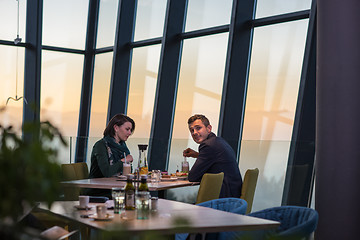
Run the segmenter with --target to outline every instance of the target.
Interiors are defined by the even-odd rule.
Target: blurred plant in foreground
[[[3,227],[10,226],[14,226],[26,212],[30,208],[34,207],[38,201],[46,202],[49,206],[59,197],[61,190],[60,182],[61,180],[61,167],[57,162],[58,146],[54,146],[50,143],[59,137],[61,145],[67,145],[57,128],[48,122],[37,122],[25,123],[23,127],[23,136],[18,136],[12,126],[6,127],[0,125],[0,225]]]

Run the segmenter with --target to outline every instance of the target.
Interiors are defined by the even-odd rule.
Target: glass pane
[[[163,35],[164,23],[166,9],[166,5],[167,1],[165,0],[138,0],[135,29],[134,41],[142,40],[151,38],[160,37]]]
[[[115,31],[117,19],[118,1],[116,0],[101,0],[100,3],[99,19],[98,30],[97,39],[97,43],[96,47],[99,48],[105,47],[112,46],[114,45],[115,33]]]
[[[136,48],[133,50],[132,67],[129,92],[128,107],[127,114],[134,119],[136,126],[135,132],[131,138],[146,138],[148,140],[150,133],[154,103],[158,72],[161,46],[156,44],[155,46]]]
[[[260,174],[253,204],[253,211],[269,207],[279,206],[281,202],[289,150],[297,99],[308,23],[308,19],[287,23],[258,28],[254,29],[254,36],[250,71],[244,120],[243,139],[241,147],[240,168],[242,175],[249,168],[259,168]]]
[[[42,44],[47,45],[67,48],[80,49],[85,49],[85,42],[87,26],[88,5],[89,1],[87,0],[79,0],[75,1],[71,0],[54,1],[48,0],[44,0],[43,13],[43,35]]]
[[[83,56],[74,54],[54,52],[50,51],[42,51],[42,71],[41,94],[41,111],[40,116],[41,120],[50,120],[55,126],[59,127],[62,134],[67,137],[77,135],[81,91],[81,87],[83,70]]]
[[[133,51],[129,93],[127,113],[135,122],[136,126],[134,134],[128,139],[127,144],[134,159],[133,166],[137,166],[138,160],[138,149],[137,144],[148,144],[149,140],[153,114],[154,102],[157,82],[161,45],[148,46],[150,47],[135,48]]]
[[[198,151],[198,145],[193,140],[189,132],[187,122],[188,118],[197,113],[203,114],[208,117],[214,133],[217,133],[220,107],[226,57],[228,37],[228,33],[186,40],[184,42],[177,97],[171,146],[168,169],[168,173],[174,173],[177,169],[181,170],[180,162],[183,160],[182,151],[188,147]],[[198,190],[198,186],[193,187],[181,188],[168,191],[168,198],[180,201],[192,203],[195,202]],[[188,157],[190,168],[192,167],[196,159]]]
[[[0,102],[0,124],[4,126],[12,125],[19,134],[21,134],[21,130],[23,109],[23,99],[16,101],[8,98],[10,97],[16,99],[23,96],[24,70],[24,47],[14,47],[4,46],[0,45],[0,95],[1,97]],[[7,100],[8,104],[6,106]]]
[[[98,54],[96,55],[95,60],[93,87],[91,107],[89,137],[102,138],[103,136],[103,132],[105,128],[107,123],[106,121],[108,108],[109,94],[111,77],[113,54],[111,51],[110,53]],[[91,140],[91,138],[88,139]]]
[[[217,26],[228,24],[230,23],[232,4],[233,0],[221,0],[223,1],[215,0],[188,0],[188,6],[185,31],[186,32],[199,29]]]
[[[257,18],[267,17],[269,16],[283,14],[298,11],[310,9],[311,5],[311,0],[270,0],[272,1],[266,0],[257,0],[256,17]]]
[[[245,113],[243,136],[243,140],[282,140],[289,141],[291,137],[301,71],[307,30],[308,20],[293,22],[255,29],[254,34],[253,46]]]
[[[253,202],[252,211],[257,211],[263,209],[282,205],[281,204],[288,158],[288,154],[290,145],[290,141],[280,141],[242,140],[241,145],[240,162],[239,166],[242,177],[244,177],[246,170],[257,168],[260,170]]]
[[[26,1],[6,0],[2,0],[0,3],[0,22],[4,24],[0,24],[0,40],[6,40],[13,41],[17,37],[18,25],[18,2],[19,4],[19,37],[22,38],[22,42],[25,42],[25,37],[26,15]]]
[[[183,159],[182,154],[183,150],[189,147],[198,150],[198,145],[192,139],[188,129],[187,121],[190,116],[197,113],[203,114],[208,117],[213,128],[212,131],[216,134],[218,127],[218,123],[223,82],[227,48],[228,33],[186,40],[184,42],[183,52],[180,72],[173,131],[168,171],[174,173]],[[196,160],[189,158],[190,169]]]

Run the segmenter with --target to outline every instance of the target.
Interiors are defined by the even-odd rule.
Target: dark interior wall
[[[318,12],[317,70],[317,85],[316,156],[316,208],[319,213],[319,223],[315,239],[358,239],[360,235],[359,221],[360,217],[360,190],[358,183],[360,172],[360,149],[359,144],[360,122],[360,32],[359,24],[360,20],[360,0],[346,0],[342,1],[330,0],[318,0],[317,8]]]

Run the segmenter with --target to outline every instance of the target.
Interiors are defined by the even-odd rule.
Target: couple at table
[[[189,118],[188,125],[192,138],[196,143],[200,144],[198,152],[192,149],[188,148],[183,151],[183,155],[187,157],[192,157],[197,159],[190,171],[188,177],[189,181],[195,182],[199,182],[205,173],[215,173],[224,172],[224,179],[220,194],[220,197],[240,197],[242,184],[242,178],[236,160],[235,153],[229,144],[222,138],[217,136],[211,131],[212,127],[209,121],[204,115],[197,114]],[[116,114],[109,122],[104,132],[104,137],[94,145],[91,157],[91,166],[89,178],[93,178],[110,177],[119,172],[122,172],[122,167],[126,157],[126,162],[132,162],[133,158],[130,154],[130,152],[125,143],[128,138],[135,130],[135,122],[129,117],[123,114]],[[87,194],[98,195],[110,195],[108,190],[93,189]]]

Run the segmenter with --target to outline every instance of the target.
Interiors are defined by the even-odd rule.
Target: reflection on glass
[[[189,0],[188,3],[185,32],[195,30],[228,24],[230,23],[231,12],[232,4],[233,0],[221,0],[223,1],[215,0]]]
[[[95,58],[95,63],[94,74],[92,95],[91,108],[90,122],[89,135],[91,137],[97,137],[101,138],[103,136],[103,132],[106,126],[107,112],[108,108],[109,94],[112,66],[112,62],[113,52],[109,52],[111,53],[97,54]]]
[[[259,175],[254,198],[252,211],[256,211],[262,209],[281,205],[283,190],[288,159],[288,153],[290,145],[290,141],[241,141],[241,147],[240,162],[239,166],[242,177],[244,177],[246,170],[257,168],[259,169]]]
[[[2,0],[0,3],[0,22],[3,24],[0,24],[0,39],[3,40],[13,41],[17,36],[17,31],[18,23],[17,25],[18,17],[17,15],[18,11],[18,2],[15,0]],[[22,38],[22,42],[25,42],[25,36],[26,14],[26,1],[19,0],[19,37]]]
[[[167,0],[138,0],[136,18],[135,30],[134,41],[142,40],[150,38],[161,37],[163,34],[166,6]]]
[[[250,71],[244,121],[243,138],[241,145],[240,162],[239,166],[242,174],[249,168],[259,168],[260,172],[254,200],[253,211],[269,207],[279,206],[281,203],[293,124],[300,79],[308,20],[298,21],[254,29],[254,36]]]
[[[56,1],[44,0],[43,9],[43,35],[42,44],[46,45],[78,49],[84,49],[85,47],[86,32],[87,26],[88,5],[89,1],[87,0],[76,0],[78,1],[68,0]]]
[[[257,0],[256,14],[256,18],[268,17],[269,16],[288,13],[298,11],[310,9],[311,5],[311,0],[271,0],[273,1],[265,0]]]
[[[100,48],[104,47],[113,46],[114,44],[115,35],[115,31],[117,19],[118,1],[116,0],[100,0],[99,20],[98,27],[97,41],[96,48]]]
[[[76,136],[78,123],[80,102],[83,62],[83,56],[74,54],[53,52],[51,51],[43,51],[42,53],[41,100],[41,107],[40,120],[49,120],[56,126],[60,128],[61,133],[65,136]]]
[[[177,165],[181,166],[180,164],[183,159],[182,153],[185,148],[190,147],[196,150],[198,146],[192,139],[189,132],[187,124],[188,118],[194,114],[199,113],[206,115],[208,117],[213,128],[212,130],[215,134],[217,132],[219,116],[221,97],[223,84],[228,36],[228,33],[211,36],[186,40],[184,42],[177,97],[173,130],[173,137],[170,154],[168,171],[173,172],[177,169]],[[196,159],[189,159],[190,168]]]
[[[255,29],[247,96],[245,114],[243,136],[243,140],[282,140],[289,141],[291,137],[299,85],[308,21],[303,19],[302,21],[280,24],[272,26]]]
[[[131,138],[145,138],[147,143],[150,136],[151,123],[152,119],[154,103],[158,72],[161,45],[155,45],[155,46],[136,48],[133,50],[132,65],[129,92],[127,115],[134,119],[136,126],[136,130]]]
[[[4,46],[0,45],[0,97],[0,109],[5,107],[3,111],[0,110],[0,124],[4,126],[12,125],[18,133],[21,133],[22,117],[23,109],[23,100],[16,101],[12,100],[9,100],[7,106],[6,103],[9,97],[15,98],[19,98],[23,96],[24,70],[24,47],[14,47]]]

